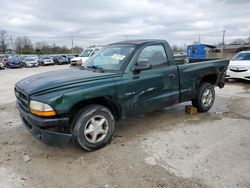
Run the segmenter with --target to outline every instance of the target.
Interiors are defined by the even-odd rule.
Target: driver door
[[[139,72],[133,72],[133,71],[125,73],[122,78],[122,83],[123,97],[125,104],[127,115],[131,116],[142,113],[149,112],[177,103],[179,98],[178,77],[178,71],[177,66],[169,66],[167,56],[163,44],[153,44],[145,47],[141,52],[137,59],[137,62],[147,62],[151,64],[152,68],[148,70],[143,70]]]

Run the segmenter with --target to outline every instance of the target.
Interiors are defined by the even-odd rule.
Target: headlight
[[[48,104],[37,101],[31,100],[30,103],[30,110],[32,114],[40,116],[52,116],[56,115],[56,113],[53,108],[49,105]]]

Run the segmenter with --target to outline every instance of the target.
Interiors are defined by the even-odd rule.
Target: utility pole
[[[20,47],[21,47],[20,51],[22,55],[22,41]]]
[[[4,54],[6,50],[5,47],[6,47],[5,44],[6,46],[5,41],[5,36],[3,36],[7,33],[6,32],[5,30],[0,30],[1,38],[1,43],[2,49]]]
[[[11,36],[11,50],[13,54],[13,43],[12,34]]]
[[[225,32],[227,31],[223,30],[222,44],[221,53],[223,53],[224,49],[224,48],[225,40],[224,42],[225,36]]]
[[[199,36],[199,45],[201,42],[200,33]]]
[[[72,54],[74,54],[74,43],[73,34],[71,37],[72,50]]]

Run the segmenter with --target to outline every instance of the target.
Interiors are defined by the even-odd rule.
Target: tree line
[[[56,44],[55,43],[51,45],[46,42],[37,42],[33,43],[30,38],[26,36],[22,36],[16,37],[14,41],[13,42],[12,37],[7,36],[7,32],[4,30],[0,30],[0,53],[13,53],[13,52],[17,54],[79,54],[84,49],[78,46],[74,46],[73,48],[69,48],[66,46],[60,46]]]

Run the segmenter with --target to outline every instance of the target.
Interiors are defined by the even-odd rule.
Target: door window
[[[167,61],[167,59],[166,55],[165,50],[162,44],[159,44],[155,45],[151,45],[144,48],[138,58],[137,62],[142,61],[144,61],[150,63],[153,67],[157,66],[166,65]]]

